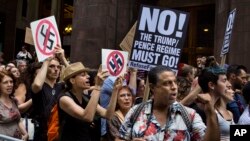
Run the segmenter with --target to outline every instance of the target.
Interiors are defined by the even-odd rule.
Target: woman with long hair
[[[109,129],[108,132],[109,136],[109,140],[114,140],[114,139],[119,137],[119,129],[124,120],[127,113],[130,109],[132,106],[133,102],[132,94],[132,90],[128,87],[130,86],[123,86],[117,89],[120,89],[117,92],[117,101],[115,113],[113,117],[108,121],[108,125]]]
[[[0,73],[0,134],[6,135],[12,137],[20,139],[27,140],[28,136],[23,124],[20,119],[21,119],[21,116],[17,106],[17,102],[13,95],[14,87],[14,79],[12,75],[9,72],[3,71],[1,72]]]

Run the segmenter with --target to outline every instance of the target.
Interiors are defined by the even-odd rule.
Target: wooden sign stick
[[[225,64],[226,58],[226,54],[222,56],[221,59],[220,67],[223,67]]]
[[[143,99],[143,102],[146,102],[148,100],[149,96],[149,92],[150,90],[149,85],[148,76],[147,78],[145,88]]]

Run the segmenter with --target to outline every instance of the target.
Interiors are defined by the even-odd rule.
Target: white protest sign
[[[223,45],[221,51],[221,57],[229,52],[229,46],[232,34],[233,27],[236,11],[236,9],[233,9],[230,13],[228,17],[226,28],[224,38]]]
[[[39,20],[35,21],[30,24],[34,41],[36,53],[38,58],[38,61],[41,62],[45,60],[47,58],[51,56],[53,56],[53,50],[56,45],[61,45],[61,41],[55,18],[54,16],[52,16]]]
[[[181,50],[183,46],[186,34],[188,21],[189,17],[188,13],[180,11],[170,9],[147,6],[142,6],[140,10],[140,14],[132,48],[132,51],[130,57],[129,66],[135,68],[148,71],[153,67],[157,65],[162,65],[167,66],[171,68],[176,71],[178,62],[181,55]]]
[[[102,68],[105,69],[105,68],[109,71],[110,75],[114,76],[118,76],[123,75],[126,71],[127,67],[128,53],[129,52],[114,50],[106,49],[102,49]]]

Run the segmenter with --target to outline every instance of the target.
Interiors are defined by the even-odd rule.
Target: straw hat
[[[84,67],[84,65],[80,62],[75,62],[77,63],[73,63],[66,67],[63,72],[63,76],[62,76],[64,81],[65,81],[70,78],[80,73],[85,71],[89,71],[91,69]]]

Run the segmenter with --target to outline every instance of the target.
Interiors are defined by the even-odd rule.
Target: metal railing
[[[24,141],[19,139],[18,139],[8,136],[0,134],[0,141]]]

